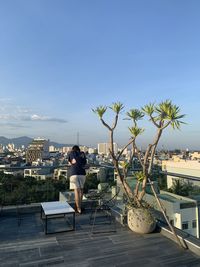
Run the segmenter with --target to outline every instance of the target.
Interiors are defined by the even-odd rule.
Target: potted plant
[[[150,218],[147,211],[147,206],[144,197],[146,192],[147,184],[149,183],[157,201],[170,227],[175,234],[173,228],[170,224],[161,203],[158,198],[151,179],[152,175],[152,169],[157,146],[164,130],[170,126],[174,129],[179,129],[181,124],[185,122],[181,121],[181,120],[185,115],[180,114],[180,108],[172,103],[169,99],[158,104],[149,103],[140,109],[132,109],[126,112],[126,119],[130,120],[132,124],[129,128],[130,138],[119,153],[115,153],[114,148],[114,133],[118,123],[119,117],[124,109],[124,105],[120,102],[113,103],[109,108],[114,112],[114,120],[112,125],[110,125],[105,121],[104,116],[108,110],[108,106],[99,106],[92,110],[96,114],[97,114],[103,126],[107,128],[109,132],[110,154],[115,169],[120,180],[126,196],[128,205],[130,211],[127,217],[133,217],[134,213],[137,213],[136,217],[140,217],[138,224],[135,221],[133,224],[140,225],[144,218],[144,213],[148,217],[147,221],[149,222]],[[153,140],[146,148],[144,153],[138,148],[137,139],[144,132],[143,128],[139,127],[138,122],[144,118],[146,116],[156,129],[156,133]],[[127,171],[134,156],[137,157],[141,165],[142,169],[141,171],[136,173],[137,182],[133,191],[125,178],[127,178]],[[120,162],[121,157],[125,149],[131,145],[132,147],[132,156],[129,162]],[[138,210],[141,210],[141,216],[138,215]]]

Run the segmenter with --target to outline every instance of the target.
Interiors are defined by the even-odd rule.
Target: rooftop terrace
[[[29,266],[33,267],[40,266],[79,266],[83,267],[114,266],[118,267],[129,266],[177,266],[200,266],[200,257],[187,250],[181,249],[176,243],[165,237],[158,231],[152,234],[146,235],[139,235],[132,232],[125,226],[118,224],[116,233],[104,233],[91,235],[91,226],[89,223],[89,212],[87,211],[80,215],[76,215],[76,231],[46,235],[44,233],[43,227],[40,217],[40,212],[33,212],[24,214],[23,213],[19,226],[16,214],[12,213],[3,213],[0,218],[0,265],[5,267],[16,266]]]

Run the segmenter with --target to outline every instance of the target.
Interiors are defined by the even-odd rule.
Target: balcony
[[[5,206],[6,201],[14,204],[16,199],[12,195],[15,184],[6,184],[5,202],[1,210],[0,223],[0,258],[2,266],[101,266],[132,266],[136,265],[143,266],[200,266],[200,240],[192,236],[185,230],[183,231],[175,228],[179,238],[184,239],[188,248],[187,250],[182,249],[174,242],[173,237],[168,228],[163,222],[159,221],[158,226],[155,233],[148,235],[139,235],[130,231],[126,225],[118,224],[116,233],[104,233],[91,235],[91,226],[89,223],[90,210],[87,201],[84,203],[86,211],[82,214],[76,216],[76,231],[49,235],[45,235],[42,222],[40,218],[40,203],[30,204],[35,201],[48,201],[57,200],[58,190],[58,182],[56,181],[56,187],[51,187],[49,181],[39,181],[41,188],[35,187],[33,196],[27,191],[30,187],[20,188],[20,198],[25,197],[18,202],[19,205]],[[188,208],[188,201],[181,200],[180,207],[182,209]],[[119,215],[121,215],[119,206],[115,211],[117,220],[120,221]],[[60,225],[56,222],[55,227]],[[197,219],[195,224],[199,225]]]
[[[8,208],[8,207],[3,208],[0,219],[0,252],[1,266],[7,267],[8,266],[50,266],[93,266],[120,266],[118,267],[128,266],[200,266],[200,255],[195,254],[188,250],[183,250],[173,241],[163,235],[161,228],[157,228],[157,231],[148,235],[141,235],[131,232],[127,227],[117,223],[117,231],[114,233],[91,234],[91,226],[89,222],[90,211],[86,209],[84,213],[76,216],[76,231],[46,235],[44,233],[43,225],[40,218],[40,209],[39,204],[22,206],[18,209],[20,217],[18,218],[16,213],[15,207]]]

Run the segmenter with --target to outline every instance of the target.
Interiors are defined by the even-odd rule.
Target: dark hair
[[[75,145],[72,147],[72,151],[76,152],[80,152],[80,150],[79,146]]]

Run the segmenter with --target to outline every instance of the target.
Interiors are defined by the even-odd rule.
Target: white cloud
[[[10,115],[12,114],[3,114],[1,115],[0,116],[0,120],[16,120],[16,116]]]
[[[45,119],[44,115],[43,117],[35,114],[31,116],[31,119],[34,120],[45,120]]]
[[[68,122],[66,120],[59,118],[58,118],[47,116],[37,114],[33,114],[33,111],[29,108],[19,106],[15,106],[10,100],[11,99],[0,99],[0,121],[2,121],[8,125],[10,124],[8,123],[12,123],[15,121],[22,121],[26,122],[31,121],[33,122],[38,121],[49,122],[64,123]],[[20,124],[19,127],[21,127]]]
[[[7,128],[13,130],[19,128],[28,128],[28,127],[21,124],[15,123],[0,123],[0,127],[5,128]]]
[[[32,112],[33,111],[29,108],[21,107],[22,106],[17,106],[16,108],[18,113],[23,114],[27,114]]]
[[[35,121],[48,121],[62,123],[66,123],[67,121],[63,119],[55,118],[44,116],[39,115],[35,114],[33,114],[32,116],[31,114],[30,120]]]

